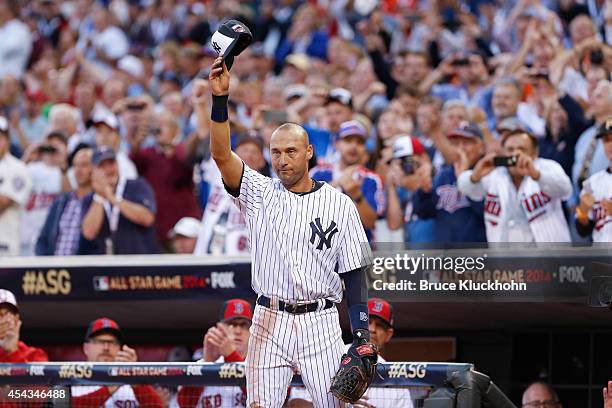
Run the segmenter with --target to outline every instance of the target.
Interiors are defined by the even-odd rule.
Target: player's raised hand
[[[217,57],[213,63],[209,76],[209,82],[211,90],[213,95],[217,96],[228,95],[229,93],[230,75],[221,55]]]
[[[115,359],[119,362],[136,362],[137,360],[137,355],[135,350],[127,346],[128,345],[123,345],[122,350],[118,351]]]

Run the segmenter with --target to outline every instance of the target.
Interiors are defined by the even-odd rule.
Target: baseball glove
[[[342,401],[350,403],[354,403],[361,398],[371,383],[376,372],[377,356],[377,349],[375,345],[369,342],[369,332],[366,338],[359,336],[354,336],[355,339],[345,355],[342,356],[340,367],[332,380],[330,391],[335,397]]]

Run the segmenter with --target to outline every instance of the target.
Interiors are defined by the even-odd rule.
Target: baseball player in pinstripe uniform
[[[329,392],[332,378],[340,365],[344,349],[336,304],[342,300],[344,283],[353,333],[355,349],[369,342],[367,296],[362,260],[370,257],[370,249],[355,205],[350,198],[328,185],[311,179],[308,173],[308,163],[314,152],[304,128],[295,124],[283,124],[276,129],[269,142],[273,169],[280,179],[266,177],[246,166],[230,148],[230,131],[227,106],[230,79],[228,70],[221,55],[214,62],[208,79],[213,96],[210,139],[211,154],[219,168],[226,188],[245,217],[252,255],[252,286],[258,297],[254,312],[246,361],[247,407],[282,407],[294,370],[299,371],[316,407],[341,407],[345,405]],[[207,87],[199,81],[194,86],[194,107],[197,115],[205,115],[203,98]]]
[[[604,151],[609,161],[609,167],[596,173],[591,176],[584,182],[580,196],[580,203],[576,208],[576,224],[578,233],[583,236],[592,235],[593,242],[612,242],[612,117],[605,120],[598,130],[596,137],[602,139]]]

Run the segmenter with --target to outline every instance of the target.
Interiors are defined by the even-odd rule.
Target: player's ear
[[[310,143],[307,147],[307,152],[306,156],[309,161],[313,156],[314,150],[313,151],[313,147]]]

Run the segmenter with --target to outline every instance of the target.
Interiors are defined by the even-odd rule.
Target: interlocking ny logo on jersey
[[[338,228],[336,226],[336,222],[332,221],[327,229],[323,231],[320,218],[316,218],[315,220],[310,222],[311,232],[310,244],[314,244],[317,237],[320,238],[316,249],[322,250],[324,244],[328,250],[331,246],[331,241],[333,236],[338,232]]]

